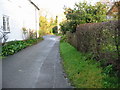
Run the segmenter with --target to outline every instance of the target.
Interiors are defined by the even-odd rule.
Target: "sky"
[[[59,14],[62,14],[63,12],[63,8],[64,6],[71,7],[71,8],[75,6],[73,5],[77,2],[83,1],[85,0],[32,0],[37,3],[37,4],[41,10],[41,14],[42,13],[46,14],[51,17],[52,15],[53,17]],[[85,1],[90,2],[91,1],[93,3],[100,1],[101,0],[87,0]]]
[[[109,1],[120,1],[120,0],[31,0],[33,1],[39,6],[40,10],[40,12],[44,14],[45,15],[49,16],[50,17],[55,17],[55,16],[63,13],[64,12],[63,7],[65,6],[73,8],[75,3],[80,2],[87,1],[88,3],[91,2],[93,4],[100,1],[104,2]]]

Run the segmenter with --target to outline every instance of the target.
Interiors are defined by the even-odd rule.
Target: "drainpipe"
[[[35,24],[36,34],[36,38],[40,37],[39,36],[39,32],[38,26],[38,22],[37,18],[38,20],[37,11],[35,8]],[[39,13],[39,10],[38,11]]]

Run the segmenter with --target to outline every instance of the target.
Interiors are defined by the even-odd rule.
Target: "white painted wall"
[[[0,0],[0,27],[4,26],[3,25],[3,18],[2,20],[3,15],[5,15],[9,16],[10,22],[9,21],[10,27],[10,33],[8,35],[9,38],[8,41],[18,40],[22,40],[24,39],[23,36],[22,27],[24,27],[28,29],[39,30],[39,11],[27,0]]]

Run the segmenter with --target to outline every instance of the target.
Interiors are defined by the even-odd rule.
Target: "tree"
[[[64,31],[68,30],[72,32],[75,32],[76,30],[76,26],[80,24],[89,23],[93,23],[102,22],[106,21],[106,15],[107,9],[108,9],[106,5],[99,2],[94,5],[88,4],[86,3],[88,2],[82,2],[84,3],[79,2],[81,3],[76,3],[73,9],[69,8],[66,8],[65,6],[64,10],[65,10],[64,14],[66,15],[67,21],[63,22],[60,24],[62,28],[62,30],[62,31],[66,32]],[[64,26],[66,25],[69,27]],[[68,25],[66,24],[67,22],[68,24]],[[62,27],[67,27],[65,28]]]
[[[48,32],[47,28],[48,26],[48,22],[46,17],[42,16],[40,16],[40,33],[41,31],[40,35],[41,33],[44,34]]]
[[[40,16],[40,32],[39,30],[40,35],[51,34],[53,33],[52,29],[56,24],[56,20],[55,20],[51,17],[49,22],[48,19],[46,17],[42,16]]]

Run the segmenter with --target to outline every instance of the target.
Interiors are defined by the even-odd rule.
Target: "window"
[[[3,17],[3,31],[8,32],[10,32],[9,19],[9,17],[5,15]]]

